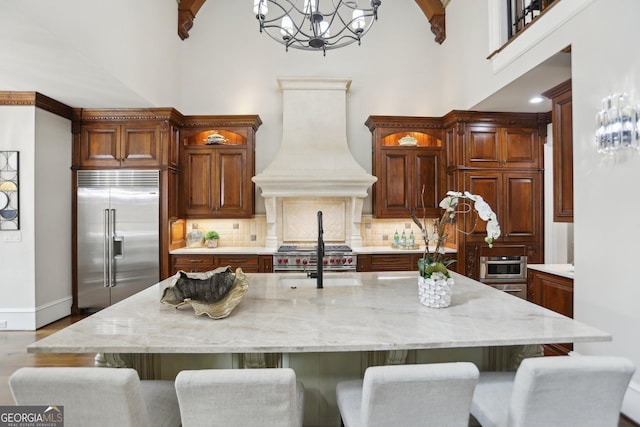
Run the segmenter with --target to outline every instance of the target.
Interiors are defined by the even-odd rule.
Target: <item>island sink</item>
[[[316,278],[311,278],[301,275],[290,275],[292,276],[280,277],[278,280],[278,285],[293,288],[300,288],[317,287],[317,282]],[[357,286],[361,286],[362,284],[358,278],[352,277],[337,276],[325,275],[323,278],[323,285],[327,288],[334,287]]]

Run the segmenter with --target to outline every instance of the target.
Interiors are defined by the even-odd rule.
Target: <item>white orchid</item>
[[[479,218],[487,222],[486,227],[487,236],[484,239],[491,249],[493,245],[493,241],[501,236],[500,226],[495,213],[481,195],[475,195],[467,191],[463,192],[448,191],[439,204],[445,211],[440,219],[436,220],[433,233],[427,233],[426,224],[420,222],[413,212],[412,216],[414,221],[423,231],[423,235],[425,242],[425,254],[418,264],[422,276],[429,277],[434,274],[430,266],[441,264],[441,271],[447,271],[446,267],[447,263],[443,260],[446,252],[445,245],[450,229],[446,226],[455,224],[456,213],[465,212],[469,212],[467,209],[471,204],[477,213]],[[429,246],[430,241],[435,244],[435,250],[430,253]],[[463,208],[457,208],[461,204]]]
[[[455,206],[457,205],[458,201],[458,197],[456,196],[447,196],[440,202],[439,206],[443,209],[450,212],[455,210]]]

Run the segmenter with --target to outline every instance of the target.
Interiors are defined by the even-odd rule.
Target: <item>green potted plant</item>
[[[220,237],[218,232],[214,231],[208,231],[205,235],[205,239],[208,247],[211,248],[216,248],[218,245],[219,237]]]

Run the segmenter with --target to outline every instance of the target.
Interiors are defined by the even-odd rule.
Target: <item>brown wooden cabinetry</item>
[[[445,161],[442,143],[442,131],[439,119],[415,117],[370,116],[365,123],[372,132],[373,162],[372,173],[379,179],[373,186],[373,214],[379,218],[408,218],[414,209],[419,216],[436,217],[440,214],[438,205],[445,192]],[[406,141],[406,137],[413,138],[413,145]],[[420,195],[424,187],[424,201]],[[421,209],[425,206],[425,212]]]
[[[212,270],[215,268],[214,259],[214,255],[171,255],[172,274],[175,274],[179,270],[187,272],[204,272]]]
[[[536,239],[542,229],[542,208],[543,200],[542,183],[543,179],[542,172],[464,171],[464,188],[473,194],[480,195],[494,210],[501,226],[501,233],[500,242],[509,242],[514,240],[531,239]],[[486,236],[486,223],[474,215],[465,215],[464,229],[467,233],[467,241],[483,241]]]
[[[550,114],[498,113],[463,111],[451,111],[443,120],[447,158],[447,184],[449,190],[465,191],[482,196],[496,213],[501,229],[501,236],[490,251],[495,256],[503,255],[500,251],[515,245],[522,248],[530,264],[543,262],[543,170],[544,166],[543,147],[546,136],[546,127],[550,120]],[[486,223],[478,218],[475,213],[461,214],[456,224],[464,233],[457,233],[458,243],[458,269],[471,278],[478,279],[479,252],[486,247]]]
[[[159,168],[165,166],[178,168],[178,144],[177,136],[181,115],[172,108],[163,109],[115,109],[111,110],[95,109],[74,110],[74,142],[73,165],[77,168]]]
[[[133,125],[128,125],[91,125],[83,126],[82,130],[80,152],[81,165],[89,167],[126,167],[161,166],[161,144],[159,136],[160,125]]]
[[[259,116],[216,116],[198,117],[194,116],[185,118],[185,127],[181,134],[181,187],[183,215],[188,218],[241,218],[251,217],[254,212],[254,185],[251,179],[255,173],[255,133],[261,122]],[[208,138],[214,134],[223,135],[224,144],[210,144]]]
[[[373,254],[358,254],[357,263],[357,271],[361,272],[390,271],[416,271],[416,276],[418,269],[418,260],[424,255],[421,253],[413,253]],[[456,259],[456,253],[445,255],[445,260]],[[457,271],[456,262],[450,265],[449,269],[453,271]]]
[[[573,222],[573,146],[572,123],[572,95],[571,80],[568,80],[542,94],[552,100],[553,153],[554,204],[554,222]]]
[[[466,127],[466,137],[463,144],[464,164],[467,167],[494,168],[539,168],[542,157],[542,151],[538,139],[538,128],[508,127],[473,123]]]
[[[261,256],[249,254],[222,254],[181,254],[171,255],[172,263],[172,274],[175,274],[179,269],[188,272],[205,272],[220,267],[230,266],[233,271],[240,267],[245,273],[272,272],[272,256]]]
[[[528,272],[528,300],[534,303],[566,316],[573,318],[573,279],[545,272],[529,269]],[[545,345],[545,354],[565,354],[572,350],[572,344],[569,343],[565,344],[559,344]]]

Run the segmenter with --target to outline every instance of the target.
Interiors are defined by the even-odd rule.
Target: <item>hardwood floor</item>
[[[20,367],[29,366],[69,366],[73,367],[94,366],[94,354],[33,354],[27,353],[26,348],[29,344],[45,337],[85,317],[86,316],[70,316],[34,331],[6,331],[0,332],[0,381],[0,405],[13,405],[14,401],[8,386],[8,379],[12,373]],[[640,426],[622,415],[619,427],[640,427]]]
[[[11,405],[15,404],[8,386],[8,379],[12,373],[20,367],[31,366],[37,367],[42,366],[94,366],[94,354],[30,354],[25,350],[28,345],[53,333],[81,319],[86,316],[70,316],[34,331],[0,331],[0,405]]]

